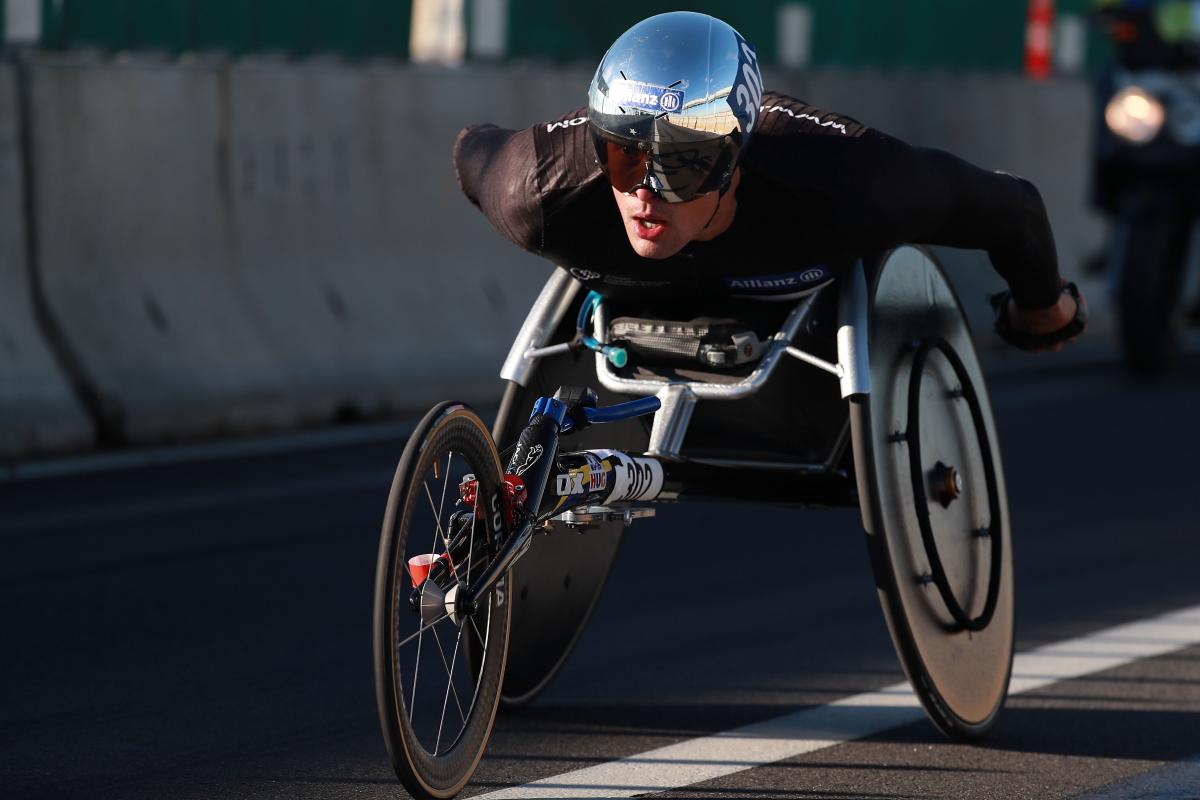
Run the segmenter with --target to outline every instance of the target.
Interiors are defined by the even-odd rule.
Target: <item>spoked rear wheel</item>
[[[962,310],[945,276],[925,251],[904,246],[886,256],[875,278],[869,311],[871,395],[850,403],[856,469],[876,581],[888,626],[905,672],[934,724],[954,739],[978,739],[990,729],[1004,703],[1010,676],[1014,637],[1013,610],[1012,538],[1005,485],[995,426],[983,378]]]
[[[374,618],[374,651],[377,702],[385,741],[396,775],[415,798],[449,798],[457,794],[472,776],[486,747],[498,705],[509,636],[510,610],[504,580],[478,602],[476,612],[463,615],[453,604],[459,585],[481,575],[498,549],[501,463],[489,432],[475,413],[462,404],[442,403],[425,416],[409,440],[397,470],[388,501],[377,564]],[[459,484],[473,476],[475,490],[461,497]]]

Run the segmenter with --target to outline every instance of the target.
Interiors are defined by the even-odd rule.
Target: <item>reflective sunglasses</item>
[[[613,187],[627,195],[644,186],[669,203],[687,202],[724,186],[736,147],[724,138],[687,142],[635,142],[605,135],[593,128],[593,138],[599,162]]]

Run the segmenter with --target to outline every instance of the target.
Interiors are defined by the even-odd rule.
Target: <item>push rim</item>
[[[910,474],[916,512],[924,550],[930,566],[931,578],[958,630],[977,632],[986,628],[994,615],[999,595],[1003,548],[1003,529],[995,465],[980,402],[962,360],[946,340],[936,335],[924,338],[914,354],[909,387],[907,440],[909,447]],[[975,533],[988,536],[991,544],[988,584],[984,608],[977,617],[972,618],[959,602],[949,581],[940,556],[932,528],[925,485],[926,472],[922,459],[920,432],[920,393],[926,360],[933,349],[939,351],[951,366],[959,383],[959,394],[968,405],[984,471],[990,522]]]

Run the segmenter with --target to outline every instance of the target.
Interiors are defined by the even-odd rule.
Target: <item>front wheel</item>
[[[387,506],[378,555],[374,609],[374,652],[377,704],[386,745],[397,777],[415,798],[450,798],[457,794],[472,776],[488,743],[499,700],[509,639],[510,617],[506,575],[469,615],[456,610],[453,600],[460,587],[483,573],[499,548],[501,463],[491,435],[477,415],[463,404],[443,403],[428,413],[411,436],[397,468]]]

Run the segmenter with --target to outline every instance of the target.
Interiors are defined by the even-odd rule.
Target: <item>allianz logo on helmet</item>
[[[659,98],[653,94],[642,92],[633,91],[626,94],[621,100],[627,102],[631,105],[648,105],[659,106]]]
[[[621,79],[612,83],[608,97],[609,102],[615,103],[623,114],[628,114],[630,108],[649,113],[676,112],[683,108],[685,96],[684,90],[635,80]]]

